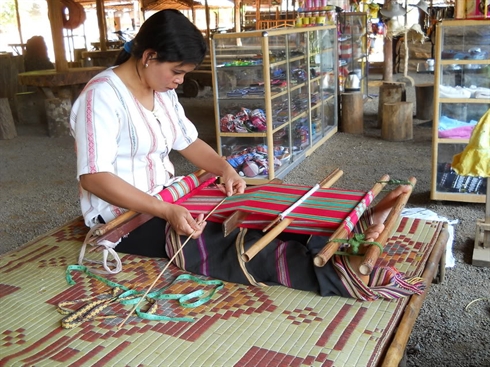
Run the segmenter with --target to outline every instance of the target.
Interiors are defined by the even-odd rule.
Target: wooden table
[[[48,134],[53,137],[69,135],[69,115],[72,103],[78,96],[82,89],[89,80],[102,71],[105,67],[87,67],[83,68],[72,68],[65,71],[48,70],[32,71],[18,74],[19,85],[33,86],[39,88],[42,92],[44,96],[48,126]]]
[[[99,50],[91,51],[86,51],[82,52],[82,59],[87,60],[90,58],[93,66],[99,66],[108,67],[114,65],[114,63],[121,50],[122,49],[113,49],[104,51]]]

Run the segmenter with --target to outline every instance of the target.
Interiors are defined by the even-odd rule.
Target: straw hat
[[[382,9],[380,9],[380,13],[385,17],[388,18],[392,18],[398,16],[405,15],[406,11],[403,7],[394,0],[389,1],[385,3]]]
[[[420,0],[417,4],[413,5],[414,4],[410,4],[410,6],[414,6],[418,8],[427,14],[428,14],[428,8],[429,6],[427,2],[423,0]]]

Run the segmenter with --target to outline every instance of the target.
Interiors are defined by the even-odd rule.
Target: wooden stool
[[[341,96],[342,109],[341,114],[341,131],[346,133],[357,134],[363,134],[363,94],[360,92],[351,92],[349,93],[342,93]]]
[[[404,141],[413,139],[413,102],[397,102],[393,103],[384,103],[382,113],[383,122],[381,130],[381,137],[386,140],[391,141]]]
[[[387,103],[403,102],[406,101],[406,94],[405,83],[399,82],[384,82],[380,87],[379,91],[378,114],[378,122],[377,127],[381,128],[383,123],[382,114],[384,104]]]
[[[433,110],[434,88],[434,83],[425,83],[421,84],[415,85],[416,109],[416,118],[422,120],[431,120],[433,117]]]

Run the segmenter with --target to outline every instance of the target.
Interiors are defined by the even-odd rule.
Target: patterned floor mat
[[[193,322],[175,321],[158,322],[131,317],[119,330],[118,326],[132,307],[116,304],[105,312],[120,315],[110,319],[98,319],[73,329],[60,328],[61,315],[55,309],[60,301],[74,300],[102,293],[108,289],[102,282],[83,273],[73,273],[74,285],[68,285],[64,275],[67,266],[76,263],[80,247],[87,231],[82,222],[78,219],[33,241],[20,249],[0,257],[0,366],[204,366],[208,367],[233,366],[253,367],[296,366],[376,366],[382,358],[384,350],[400,318],[407,300],[363,302],[339,297],[323,298],[311,293],[280,287],[257,288],[228,283],[214,295],[210,302],[196,308],[183,308],[174,300],[159,301],[157,314],[173,317],[189,317]],[[384,265],[394,265],[409,276],[421,274],[442,227],[442,222],[402,218],[396,231],[391,238],[380,261]],[[122,255],[124,270],[121,274],[103,277],[129,288],[146,289],[166,265],[166,261],[126,255]],[[156,287],[170,284],[169,293],[186,293],[203,287],[193,282],[174,281],[181,271],[171,265]]]

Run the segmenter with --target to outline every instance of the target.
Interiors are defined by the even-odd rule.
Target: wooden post
[[[363,134],[363,96],[361,92],[352,92],[350,93],[342,93],[341,97],[342,101],[341,126],[341,131],[346,133],[357,134]]]
[[[386,140],[391,141],[400,141],[411,140],[413,137],[413,102],[397,102],[393,103],[385,103],[383,106],[383,123],[381,131],[381,137]]]
[[[65,50],[63,36],[63,25],[61,3],[59,0],[47,0],[48,8],[48,13],[50,21],[51,30],[52,34],[54,51],[55,55],[55,67],[57,72],[63,72],[68,70],[68,65],[65,54]]]
[[[378,122],[377,127],[381,129],[383,122],[382,116],[383,104],[388,103],[401,102],[406,101],[406,96],[405,83],[397,82],[384,82],[380,87],[379,91],[378,114]]]
[[[415,85],[416,109],[416,118],[422,120],[431,120],[433,117],[433,110],[434,88],[434,83],[425,83],[421,84]]]
[[[387,37],[384,37],[383,52],[384,59],[383,66],[383,80],[386,81],[392,81],[393,77],[393,41]]]
[[[99,31],[100,45],[100,50],[103,51],[107,51],[107,42],[106,44],[107,36],[107,30],[105,14],[104,1],[102,0],[97,0],[96,3],[96,8]]]
[[[237,0],[234,0],[234,10],[235,28],[235,32],[240,33],[241,31],[241,20],[240,13],[241,15],[240,7],[241,1]]]

